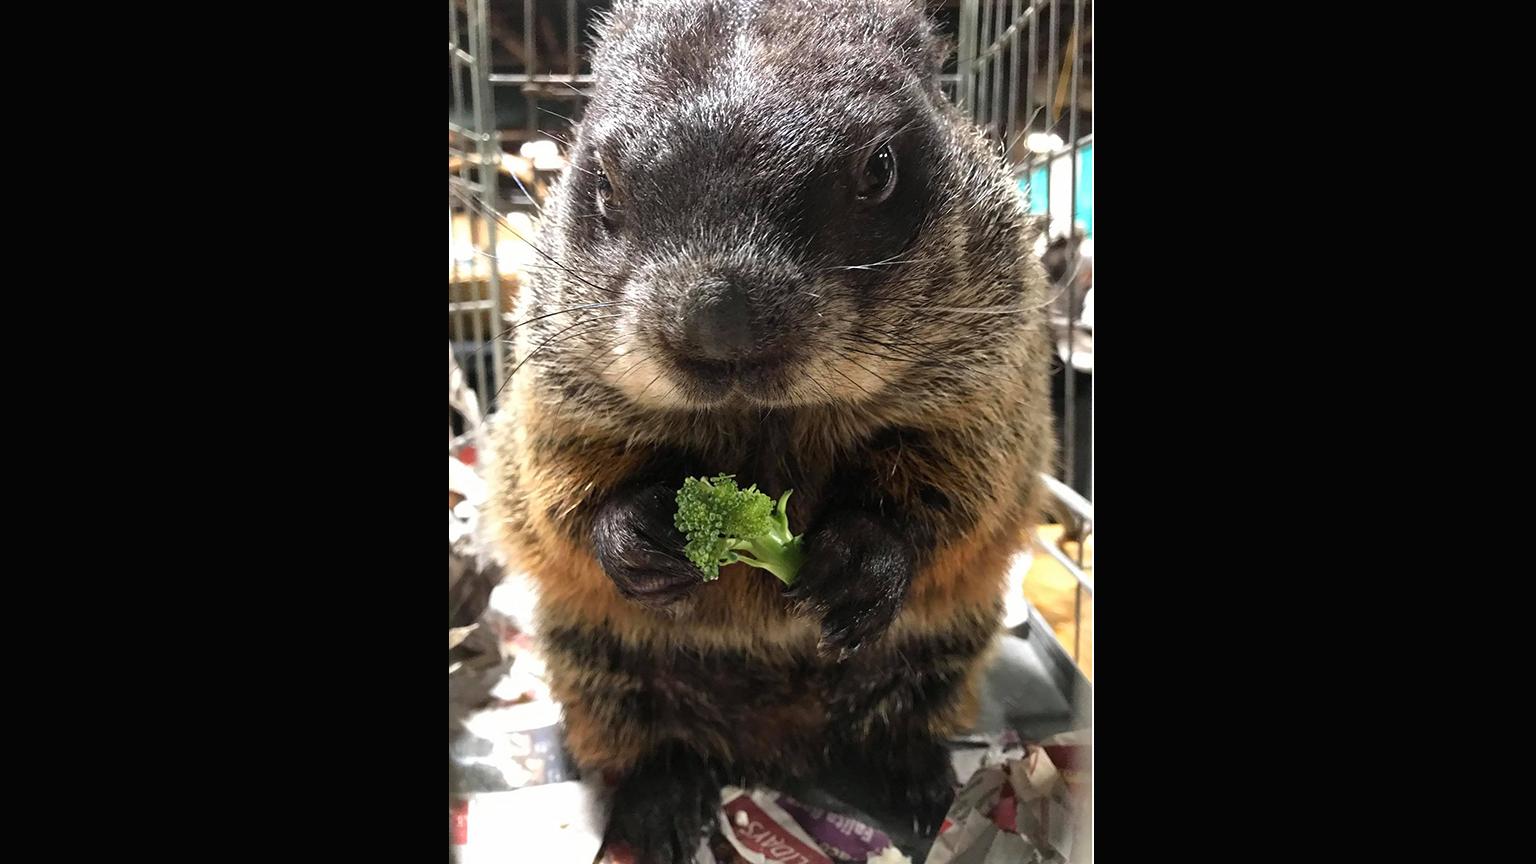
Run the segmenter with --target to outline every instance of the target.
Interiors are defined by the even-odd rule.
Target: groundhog
[[[648,862],[688,861],[719,802],[720,786],[765,784],[856,771],[888,791],[886,803],[930,834],[942,820],[954,782],[943,740],[967,726],[986,650],[1001,626],[1005,573],[1034,516],[1038,474],[1052,459],[1046,276],[1032,252],[1037,233],[999,152],[942,94],[937,78],[947,49],[917,0],[659,0],[616,3],[597,30],[592,98],[569,149],[570,165],[548,202],[512,332],[511,381],[493,432],[491,521],[514,566],[530,574],[539,592],[537,623],[554,693],[563,705],[568,748],[580,766],[616,780],[609,834]],[[683,478],[724,473],[777,497],[790,488],[789,525],[805,536],[805,563],[791,589],[764,571],[733,564],[711,583],[685,558],[673,516]]]

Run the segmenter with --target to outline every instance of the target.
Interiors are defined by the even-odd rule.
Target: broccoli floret
[[[787,490],[776,504],[754,485],[739,489],[733,475],[719,475],[711,481],[703,478],[687,478],[677,495],[676,527],[687,536],[685,555],[703,572],[706,582],[718,578],[721,566],[739,561],[771,572],[787,585],[792,584],[803,559],[801,537],[792,534],[788,527],[786,505],[791,492]]]

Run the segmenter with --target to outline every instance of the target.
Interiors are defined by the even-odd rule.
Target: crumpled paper
[[[1026,745],[1012,732],[957,741],[953,759],[962,786],[925,861],[934,864],[1088,864],[1086,837],[1081,831],[1092,732],[1080,730]],[[519,801],[485,790],[513,788],[522,793],[543,786],[581,787],[584,792],[549,792],[551,796],[577,795],[583,815],[596,806],[603,816],[592,829],[588,823],[561,818],[560,826],[580,825],[580,843],[569,831],[544,838],[546,824],[522,840],[500,831],[479,837],[480,843],[501,843],[504,860],[537,860],[557,864],[588,864],[576,848],[596,850],[603,835],[611,789],[603,789],[593,777],[580,782],[559,745],[557,719],[544,693],[535,701],[477,714],[468,724],[469,738],[458,741],[454,759],[479,781],[459,791],[471,801]],[[773,789],[724,787],[716,823],[700,843],[690,864],[912,864],[884,832],[855,818],[813,807]],[[597,864],[634,864],[628,849],[604,848]],[[452,830],[472,814],[460,800],[450,812]],[[504,856],[536,848],[545,850],[545,857]],[[536,794],[524,798],[535,811],[544,799]],[[475,767],[500,772],[492,781]],[[459,846],[471,842],[456,834]]]
[[[810,836],[816,841],[818,848],[835,862],[865,862],[882,852],[893,847],[891,839],[883,832],[849,816],[808,806],[788,796],[780,795],[775,803],[786,813]]]
[[[736,854],[732,864],[738,861],[747,864],[835,864],[839,862],[911,862],[895,848],[884,833],[854,818],[805,805],[786,795],[772,790],[726,787],[722,793],[722,807],[719,816],[721,834]]]
[[[597,783],[572,781],[531,786],[514,791],[474,794],[450,805],[450,856],[456,864],[508,864],[512,862],[551,864],[588,864],[598,855],[607,821],[607,800]]]
[[[1089,732],[1071,732],[1032,745],[1002,738],[965,765],[971,773],[958,793],[926,860],[926,864],[1067,864],[1073,860],[1088,758]]]
[[[690,864],[840,864],[845,861],[866,864],[913,864],[910,858],[900,852],[883,832],[852,818],[805,805],[780,792],[763,788],[745,789],[729,786],[722,788],[722,803],[710,835],[702,839]],[[633,856],[624,848],[608,848],[598,864],[633,864]]]

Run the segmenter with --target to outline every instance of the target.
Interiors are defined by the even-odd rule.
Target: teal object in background
[[[1076,212],[1078,221],[1084,222],[1087,236],[1093,237],[1093,148],[1091,144],[1079,151]]]
[[[1027,178],[1019,182],[1028,196],[1030,214],[1045,215],[1048,211],[1049,189],[1047,168],[1043,165],[1033,169]]]
[[[1093,208],[1093,146],[1091,143],[1078,151],[1077,222],[1083,223],[1088,237],[1092,237],[1094,231]],[[1019,182],[1020,189],[1027,195],[1030,214],[1047,215],[1050,211],[1049,163],[1034,167],[1026,178],[1021,178]],[[1071,160],[1070,155],[1057,158]]]

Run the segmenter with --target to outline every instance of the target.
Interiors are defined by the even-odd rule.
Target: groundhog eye
[[[859,199],[868,203],[877,203],[887,198],[895,186],[897,171],[896,155],[887,143],[876,149],[869,157],[860,171],[856,186],[856,194]]]
[[[601,160],[597,160],[593,171],[596,180],[594,193],[596,209],[603,225],[610,231],[617,230],[622,214],[622,207],[613,184]]]
[[[612,185],[607,174],[600,165],[596,170],[597,177],[596,186],[597,202],[605,210],[613,205],[613,190]]]

